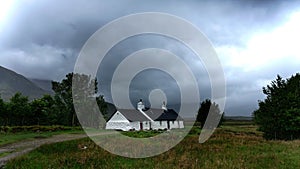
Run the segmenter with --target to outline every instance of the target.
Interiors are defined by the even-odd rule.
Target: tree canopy
[[[197,122],[200,122],[200,125],[202,129],[204,125],[207,118],[210,112],[211,114],[217,118],[217,117],[222,116],[220,121],[218,125],[220,125],[223,120],[223,113],[222,115],[218,105],[214,101],[212,104],[211,100],[207,99],[205,101],[201,102],[201,103],[196,119]]]
[[[30,108],[29,101],[27,96],[24,96],[20,93],[16,93],[10,100],[10,104],[8,104],[8,108],[7,109],[10,114],[11,119],[9,122],[10,124],[21,125],[27,125],[31,122],[29,122],[31,119]]]
[[[276,79],[272,81],[270,85],[264,86],[262,92],[266,95],[266,99],[258,102],[260,108],[253,112],[255,122],[259,125],[259,130],[263,131],[265,139],[282,139],[287,140],[300,138],[300,74],[298,73],[285,80],[280,76],[278,74]]]
[[[98,84],[97,79],[91,79],[91,77],[87,75],[82,74],[78,74],[68,73],[65,78],[60,82],[52,82],[53,90],[55,91],[55,95],[54,99],[59,108],[64,114],[68,116],[66,119],[69,119],[68,124],[72,126],[79,125],[79,121],[76,115],[75,109],[73,103],[74,102],[81,105],[81,109],[77,109],[77,114],[80,118],[82,124],[86,127],[93,127],[98,128],[99,126],[100,115],[96,108],[89,104],[92,99],[96,99],[96,102],[102,112],[106,112],[106,104],[104,100],[103,96],[97,96],[98,90]],[[73,91],[77,93],[73,95]]]
[[[83,92],[78,92],[85,95],[83,96],[88,96],[88,99],[94,99],[96,103],[102,113],[106,113],[107,105],[105,101],[103,96],[98,96],[97,94],[98,90],[97,85],[98,84],[97,79],[91,79],[90,76],[70,73],[60,82],[52,82],[52,87],[55,93],[53,96],[49,95],[45,95],[41,98],[30,101],[29,102],[28,97],[24,96],[20,93],[16,93],[8,102],[4,102],[0,96],[0,126],[11,126],[34,125],[55,125],[76,126],[80,125],[77,116],[77,115],[81,116],[82,121],[79,121],[85,126],[99,128],[100,122],[100,114],[97,108],[88,105],[90,100],[82,99],[82,97],[76,100],[77,96],[74,97],[72,94],[72,82],[80,82],[76,89]],[[78,104],[83,104],[85,109],[76,113],[74,108],[73,101],[77,101]]]
[[[7,108],[5,103],[1,97],[0,98],[0,125],[6,125],[7,121],[8,121],[7,117],[8,113],[7,112]]]
[[[61,124],[60,120],[57,117],[58,110],[56,109],[54,99],[49,95],[44,95],[42,98],[34,100],[30,103],[31,109],[31,113],[33,117],[33,124],[38,125],[44,125]]]

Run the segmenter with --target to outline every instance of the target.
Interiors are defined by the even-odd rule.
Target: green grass
[[[42,168],[85,168],[89,169],[96,168],[159,168],[167,169],[180,168],[207,168],[211,169],[218,168],[281,168],[285,169],[296,168],[300,168],[300,140],[290,141],[267,141],[262,138],[261,133],[256,131],[256,126],[250,125],[226,125],[218,129],[208,141],[203,144],[199,144],[198,137],[199,129],[194,127],[192,132],[179,144],[167,152],[157,156],[149,158],[136,159],[126,158],[111,154],[99,147],[92,141],[88,138],[58,143],[49,145],[45,145],[27,154],[10,161],[5,168]],[[88,148],[84,150],[79,147],[85,144]],[[145,136],[145,133],[138,134]],[[134,136],[138,133],[131,134]]]
[[[83,133],[83,131],[81,130],[75,129],[73,130],[60,131],[48,132],[50,131],[44,132],[31,132],[31,131],[12,133],[0,133],[0,146],[13,143],[15,142],[27,140],[33,139],[46,138],[50,137],[54,135],[62,134]]]
[[[141,138],[153,137],[154,136],[164,132],[165,131],[150,130],[152,131],[137,131],[125,132],[121,132],[122,134],[130,137]]]
[[[0,153],[0,158],[6,156],[14,151],[9,151],[11,152],[6,152]]]

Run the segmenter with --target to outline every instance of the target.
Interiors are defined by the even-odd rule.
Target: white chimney
[[[167,110],[166,104],[164,100],[163,102],[162,107],[163,110]]]
[[[138,110],[142,110],[146,108],[145,107],[141,98],[140,100],[137,104],[137,108]]]

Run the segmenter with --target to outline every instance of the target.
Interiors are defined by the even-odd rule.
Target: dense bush
[[[219,108],[219,105],[214,102],[212,104],[211,100],[207,99],[205,101],[201,102],[200,109],[199,107],[198,113],[196,118],[196,122],[194,126],[198,124],[199,125],[200,123],[201,128],[203,128],[208,116],[211,115],[211,117],[213,117],[215,121],[218,119],[220,119],[221,120],[216,122],[218,122],[218,125],[219,127],[224,120],[224,111],[222,114]],[[209,128],[213,128],[214,123],[210,123],[212,124],[212,126],[208,126]]]
[[[278,75],[276,80],[272,81],[270,85],[267,85],[267,87],[263,87],[263,93],[268,97],[263,101],[259,101],[259,109],[254,112],[254,118],[255,122],[259,125],[259,130],[264,132],[264,137],[267,139],[285,139],[283,140],[300,139],[300,75],[299,73],[294,76],[285,80]]]
[[[41,126],[35,125],[33,126],[0,126],[0,132],[5,133],[9,133],[26,132],[49,132],[64,131],[75,130],[79,130],[82,128],[80,127],[74,127],[62,126],[56,125],[58,126]]]
[[[97,80],[91,80],[91,76],[70,73],[60,82],[52,82],[52,87],[55,93],[54,96],[49,95],[45,95],[41,98],[30,101],[27,96],[24,96],[20,93],[16,93],[8,102],[4,102],[0,96],[0,126],[21,126],[48,125],[79,126],[79,122],[76,115],[73,103],[72,90],[72,82],[75,80],[79,81],[77,83],[82,85],[75,89],[82,91],[84,91],[81,93],[85,96],[95,95],[98,91],[97,86]],[[98,112],[84,109],[76,114],[79,114],[82,121],[81,121],[85,127],[89,127],[98,128],[100,124]],[[107,105],[102,95],[91,99],[96,99],[97,102],[101,111],[102,112],[106,112]],[[82,101],[81,96],[75,100],[79,104],[85,104],[84,108],[88,108],[92,106],[86,106],[86,102]],[[17,127],[15,127],[14,130],[18,130]],[[22,128],[22,130],[26,128]]]

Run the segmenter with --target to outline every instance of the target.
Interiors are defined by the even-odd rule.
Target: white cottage
[[[184,128],[184,123],[182,118],[172,109],[167,109],[167,108],[164,102],[161,109],[145,109],[145,107],[142,101],[143,100],[140,100],[137,105],[137,109],[119,109],[111,116],[106,124],[106,129],[110,129],[127,131],[132,130],[150,130],[167,129],[180,128]]]

